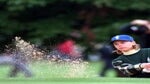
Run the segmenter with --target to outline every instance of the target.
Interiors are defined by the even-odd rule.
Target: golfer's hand
[[[150,69],[150,63],[142,63],[140,66],[141,68],[146,69]]]

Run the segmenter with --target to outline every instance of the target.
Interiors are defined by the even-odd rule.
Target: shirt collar
[[[131,55],[136,53],[141,49],[135,49],[131,50],[127,52],[123,52],[123,55]]]

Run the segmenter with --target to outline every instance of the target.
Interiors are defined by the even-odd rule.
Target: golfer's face
[[[133,42],[127,41],[117,40],[119,41],[114,41],[113,44],[117,50],[119,50],[123,52],[126,52],[132,49],[133,47]]]

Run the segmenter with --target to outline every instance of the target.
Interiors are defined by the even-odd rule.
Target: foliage
[[[102,6],[103,4],[107,6],[108,7],[115,8],[123,10],[135,9],[138,10],[146,10],[150,9],[150,5],[149,7],[150,1],[148,0],[141,0],[143,1],[139,0],[129,0],[131,1],[126,0],[122,1],[123,0],[94,0],[94,4],[98,6]]]
[[[150,1],[148,0],[129,0],[131,1],[126,0],[122,1],[123,0],[0,0],[0,30],[0,39],[1,43],[0,46],[6,45],[6,44],[10,43],[14,36],[18,35],[22,37],[23,39],[28,40],[35,43],[41,44],[43,39],[46,38],[51,37],[58,33],[69,33],[71,30],[71,22],[75,20],[78,16],[79,10],[80,12],[83,8],[84,9],[88,10],[88,14],[89,13],[93,11],[89,11],[90,7],[94,7],[92,9],[95,13],[92,20],[91,19],[91,24],[96,25],[92,27],[93,31],[96,35],[96,41],[100,41],[102,42],[108,40],[109,37],[119,32],[118,30],[119,26],[132,20],[137,18],[148,19],[149,17],[150,11],[149,13],[150,5],[149,7]]]
[[[4,1],[7,5],[7,7],[6,8],[11,11],[20,10],[24,10],[26,7],[31,8],[35,6],[45,6],[49,3],[62,2],[75,2],[81,4],[85,4],[90,3],[95,5],[99,7],[102,7],[104,5],[108,7],[120,9],[125,10],[133,9],[140,10],[146,10],[150,9],[150,5],[149,7],[150,1],[148,0],[130,0],[132,1],[124,0],[125,1],[119,0],[1,0],[0,3],[4,3]]]

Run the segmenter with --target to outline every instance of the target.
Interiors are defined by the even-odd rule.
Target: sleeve
[[[134,75],[140,72],[141,72],[142,68],[141,70],[140,65],[142,64],[138,63],[140,64],[136,64],[134,65],[129,63],[125,63],[121,60],[117,59],[118,60],[113,60],[112,63],[113,67],[116,68],[124,74],[128,76]]]
[[[147,62],[150,63],[150,49],[149,47],[147,53],[148,51],[148,56],[147,54],[148,58],[147,56]]]

